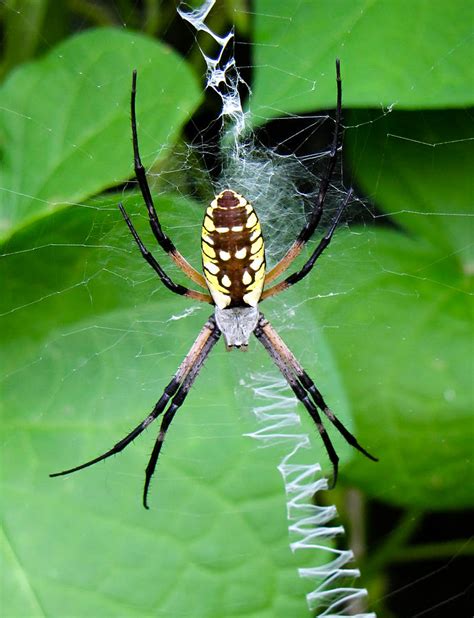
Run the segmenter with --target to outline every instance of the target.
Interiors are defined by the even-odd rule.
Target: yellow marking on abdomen
[[[203,226],[202,231],[202,240],[209,245],[214,245],[214,242],[212,238],[206,233],[207,231]]]
[[[242,281],[245,286],[247,286],[251,283],[253,279],[250,273],[246,270],[245,270],[242,277]]]
[[[210,285],[210,289],[211,293],[215,290],[219,291],[224,294],[228,294],[230,292],[219,282],[218,277],[206,272],[205,275],[206,279],[209,283]]]
[[[255,255],[256,254],[262,249],[263,245],[263,238],[260,236],[251,246],[251,254]]]
[[[228,292],[223,293],[218,290],[214,289],[210,289],[211,294],[213,299],[215,303],[220,309],[224,309],[230,305],[232,299]]]
[[[209,216],[205,216],[203,225],[207,232],[212,232],[216,230],[213,221]]]
[[[203,254],[210,258],[216,258],[216,253],[213,248],[208,245],[207,242],[203,242],[202,245],[202,250]]]
[[[218,274],[220,270],[218,265],[216,263],[212,262],[204,261],[203,264],[204,268],[210,273],[214,275]]]
[[[250,262],[250,268],[255,271],[258,271],[260,268],[263,262],[263,257],[258,256],[257,258]]]
[[[249,215],[245,224],[246,228],[253,228],[257,223],[258,222],[257,217],[255,213],[252,208],[252,212]]]

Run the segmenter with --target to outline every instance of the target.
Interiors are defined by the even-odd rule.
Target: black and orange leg
[[[146,509],[149,509],[147,500],[150,483],[155,470],[158,458],[169,427],[177,411],[183,404],[198,374],[210,352],[219,339],[221,334],[219,330],[215,327],[213,332],[208,338],[199,354],[191,365],[190,369],[178,391],[174,396],[170,405],[163,417],[158,435],[145,472],[145,481],[143,495],[143,504]]]
[[[141,240],[131,221],[122,204],[119,202],[119,208],[130,231],[140,251],[142,256],[158,275],[163,284],[171,291],[176,294],[186,296],[202,302],[213,303],[212,298],[209,294],[207,294],[193,290],[179,284],[174,283],[159,264],[152,254],[150,253]]]
[[[347,429],[327,405],[320,391],[318,390],[313,381],[303,368],[292,352],[279,335],[267,320],[263,317],[263,322],[261,327],[263,331],[273,347],[278,350],[280,354],[293,371],[301,384],[307,392],[309,392],[314,402],[341,434],[350,445],[374,462],[379,460],[372,455],[360,445],[354,435],[350,433]]]
[[[177,249],[169,237],[162,230],[153,201],[146,176],[146,171],[142,164],[139,152],[136,115],[136,93],[137,71],[134,69],[132,79],[131,104],[131,115],[132,137],[134,156],[134,167],[136,176],[148,213],[150,226],[157,241],[163,249],[173,260],[178,266],[190,279],[201,287],[207,289],[207,286],[203,275],[193,268]]]
[[[289,384],[298,399],[303,403],[316,425],[333,467],[333,486],[337,483],[338,463],[339,459],[323,424],[317,407],[319,407],[350,445],[372,460],[377,462],[377,459],[371,455],[360,445],[356,439],[345,427],[328,407],[319,391],[281,338],[261,313],[255,333],[255,335],[263,345]]]
[[[254,332],[255,335],[265,348],[293,391],[298,400],[303,404],[313,420],[318,430],[333,468],[333,477],[332,488],[337,482],[339,458],[335,450],[324,426],[317,408],[308,396],[308,394],[292,371],[291,366],[287,363],[282,350],[279,349],[278,342],[273,342],[267,332],[266,326],[268,322],[261,313],[258,325]]]
[[[320,241],[310,257],[300,270],[287,277],[282,281],[269,288],[264,290],[261,297],[262,301],[269,297],[279,293],[298,282],[309,273],[320,256],[330,243],[336,228],[344,211],[347,207],[353,195],[352,189],[350,189],[344,201],[338,209],[332,221],[330,226],[325,235]]]
[[[152,423],[166,408],[169,402],[175,398],[187,381],[189,375],[193,375],[193,382],[197,374],[195,367],[201,367],[213,346],[217,341],[221,334],[215,323],[215,319],[211,316],[199,334],[191,348],[172,379],[166,387],[162,395],[149,415],[129,433],[106,452],[93,459],[75,467],[56,473],[50,474],[51,477],[63,476],[89,467],[122,451]]]

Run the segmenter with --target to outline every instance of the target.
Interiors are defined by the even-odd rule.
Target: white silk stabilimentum
[[[375,618],[375,613],[358,613],[356,608],[367,594],[366,590],[354,586],[352,581],[360,575],[359,569],[349,566],[354,558],[351,550],[334,549],[332,540],[345,532],[343,526],[330,524],[338,515],[335,506],[320,506],[313,504],[314,495],[319,491],[327,489],[327,480],[321,476],[321,468],[318,462],[310,465],[298,463],[298,452],[311,447],[310,437],[295,430],[300,427],[300,416],[295,412],[296,400],[287,395],[288,389],[285,380],[264,375],[253,377],[252,387],[256,397],[266,403],[254,409],[260,429],[248,435],[260,442],[263,447],[284,443],[288,445],[288,452],[278,467],[283,478],[287,500],[287,513],[289,524],[290,547],[293,552],[310,552],[318,566],[299,568],[299,576],[314,582],[315,587],[307,596],[308,607],[320,617]],[[243,110],[238,88],[242,83],[250,90],[240,76],[233,53],[233,30],[223,37],[213,33],[205,22],[216,0],[205,0],[199,9],[191,10],[180,5],[177,12],[199,32],[207,33],[218,44],[219,50],[215,58],[208,57],[200,48],[207,67],[206,85],[218,94],[222,102],[221,116],[223,123],[222,142],[224,166],[221,183],[225,187],[230,186],[255,204],[262,196],[262,201],[273,204],[273,210],[279,215],[282,211],[278,200],[285,200],[291,191],[295,196],[294,177],[301,163],[297,158],[279,156],[272,152],[264,153],[252,143],[247,115]],[[265,221],[265,213],[259,212],[259,216]]]
[[[354,561],[353,551],[332,548],[331,540],[345,533],[342,525],[330,525],[337,517],[336,506],[320,506],[313,503],[316,492],[328,489],[327,480],[321,476],[321,468],[318,463],[310,464],[298,464],[298,452],[312,447],[309,435],[297,431],[301,430],[299,414],[295,410],[297,403],[295,399],[287,394],[290,390],[284,380],[264,374],[253,377],[253,388],[256,398],[266,401],[265,405],[259,406],[254,409],[260,428],[247,436],[258,440],[266,447],[284,443],[288,445],[288,453],[277,467],[283,478],[287,499],[287,515],[289,523],[290,547],[293,552],[312,551],[319,566],[299,568],[300,576],[314,581],[316,587],[307,596],[308,608],[319,611],[316,616],[330,618],[375,618],[375,613],[349,613],[352,605],[367,596],[367,590],[352,585],[353,580],[360,576],[359,569],[347,565]]]

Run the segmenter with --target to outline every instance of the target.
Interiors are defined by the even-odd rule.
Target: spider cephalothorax
[[[183,403],[209,353],[223,334],[227,349],[237,348],[246,349],[252,333],[261,342],[297,397],[315,422],[333,466],[335,484],[338,470],[338,457],[322,422],[320,413],[324,414],[352,446],[371,459],[377,461],[357,441],[328,407],[322,395],[290,350],[259,310],[258,303],[286,289],[306,276],[329,243],[340,219],[352,196],[352,189],[337,210],[329,228],[301,268],[274,285],[268,285],[286,271],[312,236],[321,219],[325,199],[334,169],[340,140],[342,90],[339,61],[336,61],[337,89],[337,102],[335,128],[326,171],[321,181],[311,215],[299,234],[282,259],[270,271],[266,271],[264,241],[258,217],[252,205],[243,197],[230,188],[222,190],[207,208],[203,222],[201,240],[203,275],[193,268],[179,252],[160,225],[139,153],[135,109],[136,87],[136,71],[132,75],[131,115],[135,173],[148,213],[150,225],[157,242],[187,276],[205,291],[197,291],[173,282],[143,244],[121,203],[119,208],[143,257],[155,271],[164,285],[172,292],[214,305],[214,314],[210,316],[181,365],[148,416],[126,436],[105,453],[83,464],[50,476],[65,475],[92,465],[121,451],[154,420],[163,413],[161,425],[146,471],[142,504],[147,508],[148,489],[167,430],[177,410]]]

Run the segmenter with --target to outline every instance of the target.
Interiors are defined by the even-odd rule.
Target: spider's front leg
[[[201,287],[206,288],[206,284],[203,275],[194,269],[187,261],[177,249],[171,240],[162,229],[153,201],[147,179],[145,170],[140,157],[137,128],[136,109],[137,73],[135,69],[132,76],[131,104],[131,116],[132,138],[134,158],[134,167],[135,173],[148,213],[150,226],[157,241],[162,248],[185,274],[195,283]]]
[[[319,224],[324,210],[324,205],[326,197],[334,171],[336,163],[338,151],[342,142],[342,132],[341,128],[342,112],[342,83],[340,69],[340,60],[336,58],[336,74],[337,96],[335,123],[333,137],[329,153],[329,159],[323,176],[320,183],[318,193],[311,213],[307,222],[300,232],[298,236],[285,255],[267,274],[266,281],[267,284],[273,281],[287,269],[300,253],[305,245],[311,238]]]

